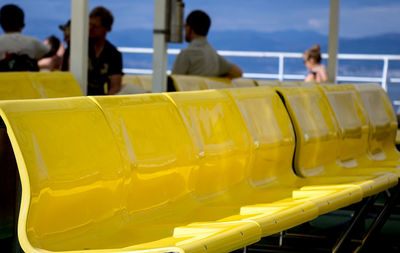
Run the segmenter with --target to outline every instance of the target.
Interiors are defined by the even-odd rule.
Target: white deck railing
[[[242,75],[246,78],[268,79],[287,80],[303,80],[305,75],[291,74],[285,74],[284,67],[285,69],[285,59],[290,58],[297,58],[301,59],[304,55],[301,53],[275,52],[251,51],[231,51],[221,50],[217,52],[224,56],[235,57],[258,58],[274,58],[278,59],[278,73],[245,73]],[[367,54],[338,54],[338,60],[374,60],[383,61],[382,76],[374,77],[346,76],[337,76],[337,81],[346,82],[379,82],[386,91],[388,82],[395,83],[400,83],[400,77],[396,78],[391,78],[388,80],[388,70],[390,61],[400,61],[400,55],[389,55]],[[120,52],[124,53],[141,54],[153,54],[153,48],[122,47],[119,47]],[[152,69],[142,69],[126,68],[123,72],[130,74],[152,74]],[[168,55],[176,55],[181,51],[178,49],[168,49]],[[322,57],[325,59],[329,56],[323,53]]]

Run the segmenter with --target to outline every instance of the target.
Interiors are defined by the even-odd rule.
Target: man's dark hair
[[[0,23],[4,31],[9,31],[13,32],[14,31],[18,31],[22,28],[24,27],[24,13],[22,9],[16,5],[12,4],[8,4],[3,6],[0,11]]]
[[[186,19],[186,24],[190,26],[194,31],[197,34],[202,36],[206,36],[208,33],[209,29],[211,25],[211,20],[209,16],[203,11],[199,10],[195,10],[190,13]]]
[[[50,53],[49,51],[50,56],[52,56],[56,54],[60,46],[60,40],[55,36],[53,35],[47,38],[47,39],[51,48]]]
[[[100,17],[101,18],[101,22],[104,28],[111,30],[114,19],[113,15],[112,14],[109,10],[102,6],[98,6],[92,10],[90,14],[90,18],[96,17]]]

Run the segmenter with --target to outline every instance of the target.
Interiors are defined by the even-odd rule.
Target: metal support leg
[[[23,252],[19,243],[18,234],[18,223],[21,200],[22,192],[22,187],[18,172],[17,171],[16,178],[17,183],[16,196],[16,203],[14,221],[14,228],[13,247],[13,252],[14,252],[18,253]]]
[[[373,223],[371,225],[366,234],[362,240],[360,246],[358,246],[354,252],[360,252],[368,246],[375,237],[376,235],[381,229],[386,222],[390,215],[393,207],[396,205],[396,201],[399,199],[400,193],[400,186],[399,184],[393,188],[393,191],[390,197],[386,202],[382,210],[377,216]]]
[[[332,250],[332,253],[336,253],[344,247],[346,241],[348,241],[351,234],[353,230],[356,226],[365,216],[370,207],[372,206],[376,199],[376,196],[371,196],[366,199],[361,203],[361,207],[355,212],[349,223],[347,227],[339,237],[339,238]]]
[[[286,232],[282,231],[280,232],[279,241],[279,245],[280,247],[283,245],[283,241],[284,233]]]

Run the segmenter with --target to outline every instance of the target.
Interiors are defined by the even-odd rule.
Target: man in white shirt
[[[25,55],[31,59],[35,61],[39,60],[43,57],[50,51],[50,47],[46,45],[37,39],[32,37],[21,34],[22,30],[24,27],[24,13],[22,9],[17,6],[13,4],[9,4],[3,6],[0,11],[0,24],[4,31],[4,34],[0,35],[0,60],[4,59],[11,55]]]
[[[192,75],[225,77],[232,78],[237,78],[242,76],[242,70],[235,64],[227,60],[218,54],[214,48],[209,44],[206,37],[211,25],[211,20],[207,14],[200,10],[195,10],[189,14],[186,20],[185,31],[185,40],[190,43],[188,47],[182,50],[175,60],[172,70],[172,74]]]

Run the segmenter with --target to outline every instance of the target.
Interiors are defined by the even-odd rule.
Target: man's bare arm
[[[225,77],[232,78],[230,79],[242,77],[243,73],[241,68],[235,64],[225,75]]]
[[[108,95],[113,95],[117,93],[121,90],[122,86],[122,75],[120,74],[114,74],[110,76],[110,86],[108,91]]]

